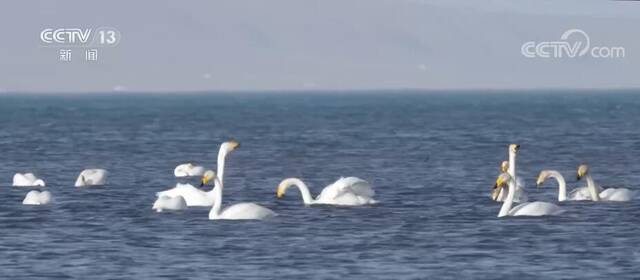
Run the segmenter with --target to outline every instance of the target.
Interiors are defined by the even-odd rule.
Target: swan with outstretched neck
[[[578,167],[577,176],[577,180],[582,180],[580,179],[585,178],[587,182],[587,187],[589,191],[592,201],[615,201],[620,202],[629,201],[633,199],[633,193],[629,189],[623,188],[607,188],[601,191],[600,192],[592,177],[590,173],[589,168],[586,164],[583,164]]]
[[[213,190],[215,196],[213,205],[209,213],[209,220],[260,220],[276,216],[276,213],[269,209],[254,203],[238,203],[222,209],[222,196],[224,185],[218,179],[213,171],[207,171],[202,178],[202,185],[207,185],[209,182],[214,181],[214,186]]]
[[[378,203],[373,198],[375,192],[367,181],[354,177],[341,178],[332,184],[325,187],[318,196],[314,199],[311,194],[309,189],[303,181],[297,178],[289,178],[285,179],[278,185],[276,194],[278,198],[282,198],[290,186],[296,186],[300,192],[305,205],[319,204],[347,206],[358,206]]]
[[[188,206],[197,206],[210,207],[214,204],[215,198],[215,192],[213,188],[209,191],[205,191],[188,184],[182,184],[178,183],[174,188],[164,191],[156,193],[158,199],[163,196],[170,197],[175,197],[182,196]],[[227,155],[238,147],[240,143],[233,141],[221,143],[217,157],[217,172],[220,183],[222,183],[226,159]]]
[[[546,202],[541,202],[537,201],[533,202],[522,203],[512,208],[514,202],[513,200],[515,193],[515,180],[507,173],[502,173],[496,181],[496,188],[507,189],[507,196],[499,212],[498,217],[513,216],[537,216],[558,215],[565,211],[560,208],[560,207],[554,204]]]
[[[501,167],[500,169],[502,173],[509,173],[516,183],[515,185],[515,189],[514,202],[527,202],[528,198],[524,190],[523,185],[518,179],[516,173],[516,162],[517,154],[521,146],[517,144],[511,144],[508,146],[509,158],[509,162],[504,161],[501,163]],[[492,199],[496,201],[501,202],[505,200],[507,195],[506,191],[494,187],[492,195]]]

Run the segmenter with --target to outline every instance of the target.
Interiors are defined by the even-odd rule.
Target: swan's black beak
[[[580,181],[581,177],[582,176],[577,175],[576,178],[577,181]]]

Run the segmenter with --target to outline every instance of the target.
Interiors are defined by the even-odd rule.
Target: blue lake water
[[[419,94],[387,92],[353,94],[144,95],[122,96],[0,96],[0,278],[152,279],[163,278],[239,279],[260,278],[318,279],[521,278],[541,279],[562,278],[637,278],[640,273],[640,203],[557,202],[557,187],[551,182],[536,190],[535,178],[541,169],[556,169],[565,175],[570,189],[576,186],[575,175],[579,163],[588,163],[597,184],[640,190],[640,96],[628,93],[493,93]],[[191,208],[182,212],[155,213],[151,208],[156,192],[175,186],[173,167],[189,160],[214,168],[219,143],[233,138],[242,145],[227,158],[224,204],[254,201],[280,214],[268,221],[209,221],[207,208]],[[559,217],[497,219],[499,204],[488,199],[509,143],[520,143],[518,175],[525,179],[529,199],[557,203],[567,211]],[[314,194],[341,176],[357,176],[373,183],[380,205],[359,208],[305,207],[294,189],[281,201],[275,198],[276,185],[285,177],[302,177]],[[13,173],[32,171],[45,180],[55,200],[48,206],[21,206],[26,189],[10,186]],[[72,185],[81,169],[96,167],[110,170],[108,186],[98,188],[76,188]]]

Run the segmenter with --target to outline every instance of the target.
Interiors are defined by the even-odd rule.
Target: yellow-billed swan
[[[540,201],[522,203],[512,208],[513,202],[513,198],[515,194],[515,180],[507,173],[502,173],[498,178],[496,182],[496,188],[504,189],[506,186],[508,194],[499,212],[498,217],[511,216],[534,216],[557,215],[564,212],[561,208],[554,204],[545,202],[538,202]]]
[[[559,190],[558,195],[558,201],[566,201],[568,200],[573,201],[588,200],[592,200],[588,187],[578,187],[573,190],[568,194],[567,193],[566,182],[564,178],[558,171],[554,170],[542,170],[537,179],[537,186],[542,187],[544,183],[548,178],[552,178],[556,180],[558,185]]]
[[[202,184],[204,185],[213,180],[215,185],[214,189],[215,195],[215,201],[209,213],[209,219],[212,220],[224,219],[231,220],[260,220],[276,216],[276,213],[269,209],[254,203],[238,203],[221,210],[222,200],[223,184],[218,179],[213,171],[207,171],[202,179]]]
[[[174,170],[174,176],[177,177],[188,177],[201,176],[205,173],[205,168],[202,166],[198,166],[191,163],[185,163],[177,166]]]
[[[33,190],[29,192],[28,192],[24,199],[22,203],[24,205],[44,205],[48,204],[51,200],[51,193],[48,191],[43,191],[41,192],[37,190]]]
[[[577,179],[586,178],[587,184],[587,188],[590,193],[592,201],[614,201],[618,202],[629,201],[633,199],[633,192],[626,188],[607,188],[601,191],[599,191],[590,173],[589,168],[586,164],[583,164],[578,167],[577,175]]]
[[[33,173],[16,173],[13,177],[13,184],[11,185],[18,187],[45,187],[45,182],[41,179],[37,178]]]
[[[165,210],[182,210],[187,208],[187,205],[185,199],[181,196],[170,197],[166,196],[161,196],[157,198],[157,199],[154,203],[152,209],[158,211],[156,212],[161,212]]]
[[[156,193],[157,197],[165,196],[172,197],[182,196],[185,200],[188,206],[200,206],[209,207],[213,205],[215,200],[214,190],[205,191],[188,184],[182,184],[178,183],[174,188],[164,191]],[[239,145],[236,141],[232,141],[222,143],[219,149],[217,157],[217,173],[221,182],[223,181],[223,176],[225,164],[226,156]]]
[[[304,204],[308,205],[315,204],[323,204],[347,206],[357,206],[378,203],[373,198],[375,192],[367,181],[354,177],[348,177],[346,178],[341,178],[332,184],[325,187],[319,195],[314,199],[305,183],[301,180],[297,178],[288,178],[283,180],[277,187],[277,197],[282,199],[287,189],[291,186],[296,186],[300,191]]]
[[[508,172],[514,179],[516,183],[514,201],[519,203],[528,201],[528,198],[525,192],[524,187],[524,181],[516,176],[516,162],[517,154],[521,146],[517,144],[511,144],[508,146],[509,158],[508,162],[503,161],[501,165],[501,172]],[[506,191],[503,191],[503,189],[494,188],[492,196],[493,200],[501,202],[505,200],[507,195]]]
[[[75,183],[75,187],[96,186],[100,186],[105,185],[108,173],[105,169],[84,169],[80,174],[77,179]]]

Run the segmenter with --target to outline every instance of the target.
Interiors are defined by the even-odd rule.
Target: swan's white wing
[[[560,208],[560,207],[554,204],[546,202],[542,202],[536,201],[537,202],[525,203],[521,204],[513,208],[509,211],[509,215],[514,216],[536,216],[557,215],[565,211]]]
[[[620,202],[625,201],[629,201],[633,199],[633,192],[628,189],[624,188],[606,188],[606,189],[599,193],[599,196],[602,200],[607,201],[616,201]]]
[[[184,184],[178,183],[174,188],[164,191],[156,193],[156,196],[160,197],[163,196],[172,197],[176,197],[180,196],[184,198],[188,206],[212,206],[215,200],[212,192],[207,192],[197,188],[192,185],[188,184]]]
[[[356,177],[347,177],[345,178],[341,178],[339,179],[331,185],[326,187],[321,194],[324,195],[326,189],[331,189],[332,193],[326,193],[331,197],[335,198],[347,192],[360,196],[373,197],[375,194],[375,192],[369,183],[366,181]]]
[[[160,196],[154,203],[152,209],[156,210],[157,212],[161,212],[164,210],[182,210],[186,208],[187,206],[185,199],[181,196],[172,197],[164,196]]]
[[[254,203],[239,203],[228,207],[224,209],[220,215],[217,219],[224,219],[245,220],[259,220],[271,217],[276,216],[276,213],[269,209]],[[210,216],[210,219],[216,219],[216,218]]]

